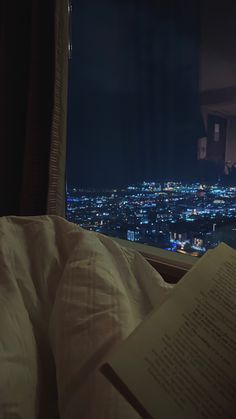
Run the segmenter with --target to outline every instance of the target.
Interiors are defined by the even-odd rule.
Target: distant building
[[[181,233],[175,232],[170,232],[170,240],[176,242],[185,242],[187,239],[187,233],[185,232]]]
[[[194,237],[193,241],[193,245],[198,248],[200,249],[203,248],[204,244],[204,242],[203,238],[199,237]]]
[[[140,237],[140,232],[137,228],[136,230],[128,230],[127,233],[127,240],[132,241],[139,241]]]
[[[197,196],[200,198],[202,198],[206,196],[206,190],[205,190],[201,188],[199,188],[199,190],[197,192]]]

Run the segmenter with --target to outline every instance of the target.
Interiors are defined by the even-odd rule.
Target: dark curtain
[[[68,139],[69,144],[67,164],[68,170],[68,186],[89,187],[115,187],[145,180],[154,180],[189,179],[195,176],[197,153],[197,139],[205,134],[200,112],[199,95],[200,5],[201,1],[177,0],[160,1],[154,0],[74,0],[73,15],[73,58],[70,70],[69,132]]]
[[[46,213],[49,176],[50,146],[54,88],[54,55],[55,42],[54,37],[55,5],[54,1],[38,0],[1,0],[0,13],[0,189],[1,193],[0,204],[0,215],[36,215]]]

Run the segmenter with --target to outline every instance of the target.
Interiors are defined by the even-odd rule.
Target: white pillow
[[[59,409],[61,419],[135,419],[139,416],[101,374],[99,368],[108,351],[129,334],[154,306],[160,304],[169,294],[171,289],[154,269],[137,253],[123,249],[110,238],[84,230],[60,217],[8,217],[0,219],[0,419],[53,419],[57,412],[56,375],[57,375]],[[48,336],[48,324],[50,328],[50,343]],[[52,350],[55,359],[56,371],[54,365]]]
[[[143,318],[149,313],[153,306],[160,303],[169,295],[171,287],[164,283],[159,274],[137,253],[123,249],[110,238],[78,229],[76,246],[72,249],[59,284],[50,322],[50,333],[57,371],[59,408],[61,419],[136,419],[140,417],[134,410],[101,374],[99,368],[108,352],[121,340],[128,336]]]
[[[11,419],[15,418],[22,419],[53,419],[57,412],[57,394],[55,365],[48,339],[48,325],[51,307],[49,295],[55,295],[56,286],[60,279],[60,272],[63,268],[57,261],[57,246],[55,242],[55,235],[54,220],[47,217],[1,217],[0,222],[0,419]],[[52,286],[53,277],[57,278],[56,284]]]
[[[37,349],[33,329],[19,291],[10,278],[12,273],[9,267],[5,266],[0,266],[0,364],[0,419],[37,419],[39,410],[37,393],[38,379],[37,354]]]

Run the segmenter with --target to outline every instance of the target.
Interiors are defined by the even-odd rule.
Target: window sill
[[[162,276],[165,280],[170,283],[174,283],[178,282],[187,271],[196,263],[198,259],[191,256],[174,253],[169,251],[146,245],[115,238],[114,240],[122,246],[128,248],[135,250],[141,253],[145,258]]]

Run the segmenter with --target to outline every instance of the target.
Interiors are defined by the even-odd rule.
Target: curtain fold
[[[1,1],[0,32],[0,143],[0,186],[1,190],[0,215],[40,215],[48,212],[63,215],[63,198],[64,182],[66,99],[67,77],[66,73],[67,59],[67,0],[61,0],[47,1],[43,0],[8,1]],[[59,204],[52,206],[52,202],[57,202],[56,194],[60,195]],[[56,170],[57,177],[53,176]]]
[[[54,103],[52,123],[51,136],[50,164],[49,169],[48,201],[47,202],[47,213],[53,215],[59,215],[64,216],[65,212],[65,185],[66,181],[65,177],[66,163],[66,133],[67,129],[66,125],[67,119],[67,98],[68,76],[68,55],[69,31],[68,0],[59,0],[56,2],[55,17],[55,72],[54,95]]]

